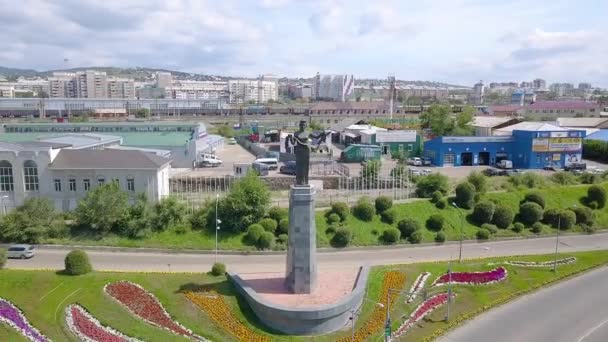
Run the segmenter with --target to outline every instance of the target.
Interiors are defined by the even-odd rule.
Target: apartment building
[[[15,82],[0,82],[0,86],[5,87],[12,87],[14,90],[14,94],[10,97],[14,97],[18,93],[31,93],[35,96],[43,96],[49,94],[49,83],[47,80],[39,79],[32,80],[26,79],[19,79]]]
[[[228,82],[212,81],[178,81],[167,87],[164,87],[165,91],[165,98],[180,99],[214,100],[225,99],[229,98]]]
[[[261,78],[257,80],[229,80],[228,83],[229,99],[231,104],[240,104],[249,102],[262,103],[266,103],[271,100],[275,101],[278,100],[278,85],[276,81],[272,80],[265,80]]]
[[[353,75],[321,75],[317,74],[315,78],[314,88],[313,92],[316,98],[325,99],[333,99],[334,101],[345,102],[349,96],[354,92],[354,79]]]
[[[76,73],[61,73],[55,72],[52,77],[48,77],[49,87],[49,97],[54,98],[70,98],[77,97],[76,88]]]
[[[156,87],[159,88],[166,88],[172,86],[172,76],[170,72],[157,72],[156,75]]]
[[[48,78],[49,90],[49,97],[56,98],[128,98],[135,98],[135,88],[133,79],[110,77],[104,72],[100,72],[91,70],[73,73],[54,73],[53,76]]]
[[[135,88],[133,79],[119,78],[107,78],[107,94],[108,98],[125,98],[123,99],[135,98]]]
[[[13,98],[15,95],[15,90],[13,86],[4,85],[0,84],[0,98]]]

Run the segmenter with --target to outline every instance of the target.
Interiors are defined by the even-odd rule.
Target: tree
[[[530,202],[537,203],[540,207],[544,209],[545,207],[545,199],[543,195],[541,193],[537,192],[530,192],[525,195],[523,203],[524,202]]]
[[[363,197],[357,201],[355,206],[353,207],[352,212],[354,216],[363,221],[372,221],[374,216],[376,213],[374,205],[367,198]]]
[[[426,224],[427,228],[430,230],[435,231],[439,231],[443,229],[445,222],[445,217],[440,214],[433,214],[427,219]]]
[[[226,138],[233,138],[235,135],[234,129],[229,125],[222,125],[217,129],[217,133],[222,136]]]
[[[487,189],[487,179],[488,179],[483,173],[476,171],[472,171],[467,178],[467,181],[475,187],[475,191],[480,194],[482,194],[486,193]]]
[[[119,185],[113,181],[107,184],[100,185],[88,192],[84,199],[80,201],[75,211],[77,222],[81,225],[87,226],[97,233],[105,234],[111,231],[120,231],[118,228],[128,222],[129,218],[129,211],[128,194],[120,190]]]
[[[365,183],[374,182],[377,180],[380,172],[381,167],[381,163],[380,160],[368,160],[363,166],[361,169],[360,174],[362,178],[363,178]]]
[[[476,223],[480,225],[491,222],[494,214],[495,208],[495,203],[488,201],[483,201],[476,204],[472,214],[472,218]]]
[[[391,227],[386,229],[383,233],[383,238],[384,242],[391,244],[398,242],[402,233],[396,228]]]
[[[218,207],[218,217],[222,222],[222,227],[234,232],[239,232],[243,231],[250,225],[259,221],[265,216],[270,200],[270,194],[265,184],[256,176],[252,173],[248,173],[246,176],[235,182],[227,196],[220,200]]]
[[[310,124],[309,126],[311,130],[318,131],[324,130],[325,128],[321,123],[321,122],[313,120]]]
[[[135,117],[138,118],[148,118],[150,113],[149,109],[145,108],[139,108],[135,113]]]
[[[52,202],[46,198],[36,197],[32,197],[25,200],[24,204],[13,211],[4,216],[0,224],[0,240],[9,242],[26,243],[40,243],[50,230],[56,227],[63,226],[63,223],[56,212]]]
[[[521,222],[528,226],[532,226],[535,223],[541,220],[543,216],[543,211],[542,207],[538,204],[533,202],[525,202],[520,207],[520,212],[519,217]]]
[[[409,237],[412,233],[421,229],[420,223],[417,221],[411,218],[406,218],[398,222],[397,227],[401,232],[401,237],[405,238]]]
[[[333,213],[337,214],[340,218],[341,221],[345,221],[348,217],[350,210],[350,209],[347,203],[343,202],[336,202],[332,203],[331,208],[326,214],[327,217]]]
[[[87,253],[81,250],[73,250],[67,254],[64,261],[65,265],[65,273],[69,275],[82,275],[91,272],[92,268]]]
[[[461,208],[468,209],[472,208],[474,204],[475,193],[475,188],[470,182],[465,182],[460,184],[456,187],[455,192],[456,193],[455,200],[456,204]]]
[[[443,136],[452,131],[454,124],[453,120],[451,117],[451,108],[447,105],[442,105],[434,104],[429,107],[427,111],[423,112],[420,116],[421,124],[423,128],[427,128],[431,130],[432,134],[436,136]]]
[[[176,197],[170,196],[171,197],[164,198],[158,203],[155,206],[155,225],[156,229],[161,230],[161,231],[174,226],[182,223],[185,221],[187,208],[184,203],[179,201]]]
[[[400,179],[404,179],[407,175],[407,167],[402,162],[398,162],[395,166],[390,172],[390,176],[394,178]]]
[[[351,242],[352,238],[352,231],[347,228],[343,227],[336,229],[335,235],[332,238],[330,242],[333,247],[345,247]]]
[[[462,111],[456,115],[456,119],[454,127],[450,133],[453,135],[465,136],[472,135],[474,131],[473,127],[471,125],[474,116],[475,110],[472,106],[467,106],[463,108],[462,107]]]
[[[153,207],[151,206],[145,193],[138,194],[135,202],[129,209],[129,220],[127,225],[125,225],[121,233],[130,238],[143,238],[149,233],[150,233],[153,227],[154,213]],[[193,221],[197,216],[198,215],[193,215]],[[206,210],[205,215],[206,217]]]
[[[445,195],[449,192],[449,181],[447,176],[437,173],[421,177],[416,186],[416,193],[418,197],[427,198],[431,197],[434,192],[439,191]]]
[[[393,203],[391,198],[387,196],[380,196],[375,199],[375,204],[376,212],[380,214],[389,209],[392,207]]]
[[[515,216],[512,210],[508,206],[498,204],[495,209],[492,221],[498,228],[505,229],[509,227],[513,221]]]
[[[607,199],[607,194],[606,190],[602,187],[598,185],[593,185],[588,188],[587,194],[587,198],[586,199],[588,203],[592,203],[593,202],[597,203],[597,207],[598,209],[602,208],[606,205]]]

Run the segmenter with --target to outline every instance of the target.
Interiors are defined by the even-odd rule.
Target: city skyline
[[[393,73],[398,79],[423,80],[469,85],[483,79],[486,83],[541,78],[551,82],[588,82],[601,87],[608,87],[608,61],[603,57],[607,51],[607,24],[600,19],[608,8],[608,4],[587,0],[573,5],[567,1],[538,1],[533,6],[523,1],[485,3],[477,0],[438,1],[415,4],[384,0],[372,4],[354,1],[333,0],[321,1],[278,0],[205,2],[201,1],[106,1],[102,3],[91,1],[61,1],[57,3],[39,0],[10,3],[0,0],[3,10],[0,20],[7,33],[0,40],[5,49],[0,52],[0,65],[14,68],[59,69],[83,66],[153,67],[200,73],[250,77],[268,73],[284,76],[312,77],[316,72],[336,74],[353,74],[358,78],[383,78]]]

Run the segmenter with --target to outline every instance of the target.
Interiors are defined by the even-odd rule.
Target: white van
[[[513,168],[513,164],[512,161],[508,160],[500,160],[497,164],[496,166],[499,168],[506,169],[511,169]]]
[[[221,165],[222,163],[221,159],[220,159],[216,156],[212,154],[201,154],[202,159],[201,163],[203,167],[216,167]]]
[[[277,158],[259,158],[254,161],[254,163],[259,163],[264,164],[269,166],[270,170],[277,170],[278,168],[278,163],[279,163]]]

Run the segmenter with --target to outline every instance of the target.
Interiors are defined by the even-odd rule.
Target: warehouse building
[[[424,155],[432,160],[433,165],[440,166],[459,166],[494,165],[502,160],[512,160],[514,168],[531,169],[539,169],[548,166],[562,168],[572,163],[581,161],[582,155],[582,141],[585,136],[585,130],[570,130],[542,122],[526,122],[515,125],[517,129],[512,130],[510,135],[478,137],[438,137],[424,143]]]

